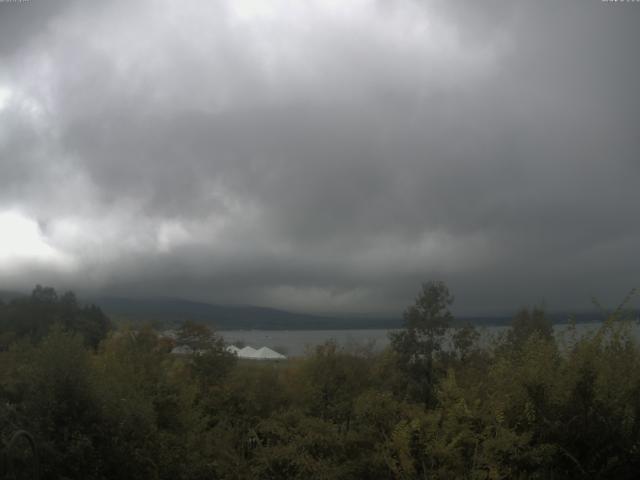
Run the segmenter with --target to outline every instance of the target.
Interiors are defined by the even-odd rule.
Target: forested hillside
[[[633,324],[622,305],[596,331],[580,338],[570,326],[560,338],[554,337],[549,320],[541,309],[523,309],[513,320],[511,328],[488,348],[478,346],[478,334],[472,326],[455,328],[453,350],[443,348],[443,339],[454,318],[449,311],[453,298],[444,283],[425,283],[414,304],[405,311],[403,329],[391,337],[391,347],[379,354],[365,349],[347,351],[330,342],[320,346],[306,357],[281,363],[240,362],[225,350],[223,341],[206,327],[188,323],[178,331],[178,341],[194,343],[209,350],[204,355],[171,356],[173,341],[161,337],[150,327],[114,329],[98,307],[80,306],[72,294],[57,295],[52,289],[38,287],[30,297],[0,304],[0,431],[5,442],[18,429],[30,431],[38,445],[43,479],[382,479],[637,478],[640,467],[640,348],[632,332]],[[36,465],[28,451],[17,451],[13,472],[31,479]]]
[[[151,321],[158,325],[171,326],[186,320],[196,321],[220,330],[257,329],[281,330],[288,329],[304,330],[319,329],[396,328],[401,325],[400,319],[370,318],[340,318],[289,312],[277,309],[253,306],[231,306],[217,305],[180,299],[138,299],[115,297],[103,297],[94,300],[104,311],[117,317],[137,323]]]

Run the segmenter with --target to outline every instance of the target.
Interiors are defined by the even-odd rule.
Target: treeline
[[[444,283],[425,283],[414,305],[405,310],[405,329],[392,336],[390,348],[379,354],[369,350],[345,351],[329,341],[305,357],[283,363],[240,362],[226,351],[221,339],[204,326],[184,324],[177,340],[208,351],[203,355],[177,356],[169,354],[174,344],[148,327],[111,329],[106,317],[96,307],[82,307],[49,289],[36,289],[31,298],[0,305],[2,349],[0,353],[0,430],[5,440],[14,430],[27,429],[38,441],[44,479],[378,479],[637,478],[640,471],[640,349],[622,308],[616,310],[595,332],[580,336],[569,326],[564,335],[556,337],[542,309],[525,309],[515,317],[511,328],[488,347],[478,345],[478,332],[470,325],[451,331],[452,349],[443,345],[453,318],[449,310],[453,299]],[[34,466],[25,461],[25,472]]]
[[[112,327],[110,320],[99,307],[92,305],[79,305],[74,292],[67,292],[59,296],[54,288],[37,285],[30,296],[15,298],[5,303],[0,299],[0,351],[5,350],[15,341],[25,339],[34,344],[46,336],[53,325],[57,325],[67,331],[76,333],[82,336],[86,345],[95,348],[105,338]]]

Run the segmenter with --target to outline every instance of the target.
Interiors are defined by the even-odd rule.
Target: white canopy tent
[[[267,347],[262,347],[256,351],[257,356],[256,358],[260,359],[279,360],[286,359],[286,357],[271,349]]]
[[[240,349],[232,344],[226,347],[227,352],[237,355],[237,357],[243,359],[266,360],[285,360],[287,357],[267,347],[263,347],[259,349],[255,349],[249,346]],[[190,347],[186,345],[179,345],[172,349],[171,353],[179,355],[188,355],[196,353],[201,354],[205,352],[204,350],[195,351]]]
[[[248,346],[236,351],[238,358],[248,359],[263,360],[282,360],[287,358],[283,355],[282,355],[267,347],[263,347],[257,350],[249,346]]]
[[[245,346],[245,347],[241,349],[236,352],[238,357],[241,358],[256,358],[257,352],[257,350],[249,346]]]

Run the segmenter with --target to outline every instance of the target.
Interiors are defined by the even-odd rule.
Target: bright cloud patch
[[[50,245],[36,222],[16,212],[9,211],[0,213],[0,271],[10,270],[28,264],[41,264],[66,270],[74,267],[73,259],[63,252],[59,251]]]
[[[4,109],[8,103],[11,97],[11,90],[5,87],[0,86],[0,111]]]

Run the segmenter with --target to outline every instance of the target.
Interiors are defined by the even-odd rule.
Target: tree
[[[468,323],[457,329],[456,330],[452,337],[453,346],[460,360],[465,361],[471,352],[472,352],[480,337],[480,333],[472,324]]]
[[[422,285],[422,289],[416,299],[415,304],[407,308],[404,313],[404,328],[401,332],[390,335],[391,345],[397,356],[400,369],[406,373],[409,381],[409,390],[421,400],[427,408],[433,401],[435,381],[434,372],[434,357],[441,351],[444,334],[454,318],[449,309],[454,299],[445,283],[441,281],[431,281]]]
[[[176,342],[180,345],[184,345],[190,347],[194,352],[207,350],[216,346],[220,343],[221,339],[207,326],[190,320],[185,320],[176,333],[177,333]]]
[[[518,312],[511,322],[511,329],[508,331],[507,338],[511,344],[518,347],[522,346],[527,339],[534,334],[545,340],[549,340],[553,339],[553,326],[551,322],[547,317],[543,309],[539,307],[535,307],[531,310],[524,308]]]
[[[316,347],[314,354],[305,359],[300,370],[303,382],[306,386],[305,391],[301,396],[305,401],[311,414],[326,420],[345,424],[347,429],[352,415],[354,398],[365,389],[368,376],[368,362],[366,358],[350,354],[339,348],[335,341],[328,341]]]
[[[31,341],[36,343],[42,340],[54,325],[58,324],[68,331],[80,334],[87,345],[95,349],[101,341],[105,338],[112,327],[110,320],[99,307],[92,305],[80,306],[73,292],[67,292],[59,297],[54,288],[37,285],[29,297],[14,299],[2,309],[0,316],[0,350],[8,348],[8,344],[20,338],[27,338]]]
[[[205,391],[225,378],[236,362],[236,357],[226,349],[224,339],[207,326],[186,320],[178,330],[176,340],[179,345],[187,345],[194,353],[189,362],[193,375],[197,378],[201,388]]]

